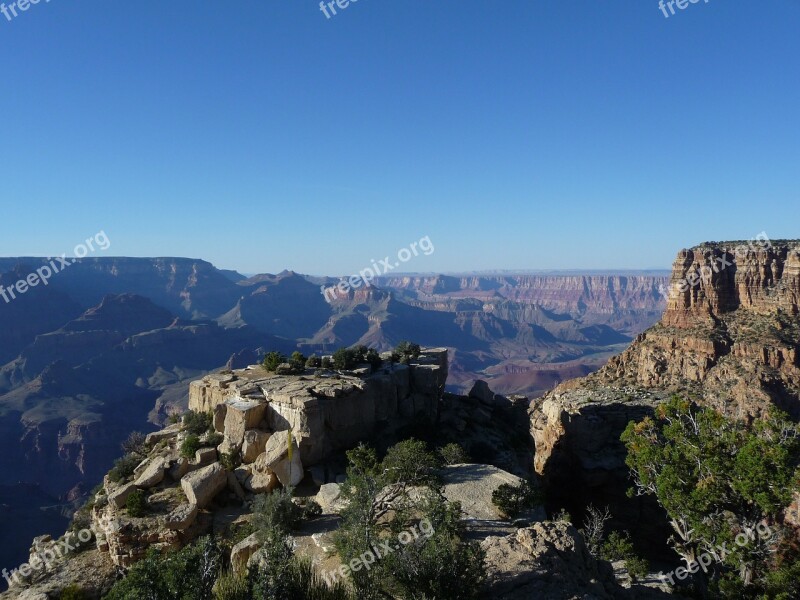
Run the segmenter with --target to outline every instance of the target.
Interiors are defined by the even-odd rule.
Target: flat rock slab
[[[206,507],[214,498],[219,493],[227,486],[227,477],[225,469],[218,463],[216,463],[185,475],[181,480],[181,486],[190,504],[194,504],[201,509]]]
[[[521,478],[493,466],[477,464],[448,465],[441,471],[444,487],[443,491],[448,501],[460,501],[465,518],[469,519],[489,521],[497,521],[502,520],[503,516],[492,501],[492,493],[502,484],[508,484],[514,486],[520,485],[523,481]]]
[[[156,457],[150,461],[146,467],[141,473],[134,484],[139,488],[148,489],[153,487],[163,481],[168,464],[166,460],[160,457]]]

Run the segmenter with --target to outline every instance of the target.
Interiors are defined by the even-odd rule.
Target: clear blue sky
[[[112,255],[197,257],[246,272],[274,272],[287,268],[314,274],[352,273],[426,235],[435,243],[435,253],[408,261],[407,271],[493,269],[668,267],[678,249],[701,241],[751,237],[765,230],[772,238],[800,236],[800,3],[796,0],[713,0],[692,5],[666,20],[654,0],[512,0],[496,2],[441,0],[360,0],[328,21],[315,0],[147,1],[43,0],[9,22],[0,14],[0,195],[4,225],[0,240],[0,255],[60,254],[101,229],[112,239]]]

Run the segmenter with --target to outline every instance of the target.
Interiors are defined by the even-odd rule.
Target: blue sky
[[[4,218],[0,256],[61,254],[100,230],[108,234],[113,255],[198,257],[245,272],[275,272],[287,268],[316,275],[353,273],[427,235],[436,249],[403,265],[410,271],[668,267],[678,249],[704,240],[741,239],[766,231],[771,238],[800,237],[800,35],[800,4],[795,0],[709,0],[664,18],[656,0],[550,1],[361,0],[327,20],[314,0],[152,1],[43,0],[9,22],[0,14],[0,150],[0,197]]]

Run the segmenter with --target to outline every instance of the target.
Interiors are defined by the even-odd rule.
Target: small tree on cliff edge
[[[272,351],[267,354],[264,359],[263,365],[268,371],[273,372],[276,370],[279,365],[284,363],[288,360],[285,355],[281,353],[276,351]]]
[[[698,408],[688,401],[675,397],[668,403],[658,407],[655,419],[649,417],[638,423],[630,422],[621,438],[628,450],[627,463],[632,472],[635,486],[629,495],[654,495],[667,513],[677,537],[670,538],[673,547],[689,564],[705,553],[720,558],[710,567],[709,580],[701,579],[699,583],[730,590],[734,597],[747,586],[750,591],[763,586],[785,536],[778,524],[800,483],[797,467],[800,462],[800,430],[781,413],[775,412],[749,426],[740,421],[727,418],[711,409]],[[763,536],[765,524],[769,526],[769,534]],[[720,554],[717,550],[724,545],[727,551]]]

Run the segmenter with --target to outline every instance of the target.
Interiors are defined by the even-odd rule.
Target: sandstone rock
[[[156,457],[149,461],[147,466],[141,473],[135,482],[136,486],[143,489],[149,489],[160,483],[164,480],[165,473],[168,463],[162,457]]]
[[[245,491],[236,476],[233,472],[227,472],[227,482],[228,488],[241,500],[246,500],[246,495]]]
[[[321,486],[319,491],[315,497],[316,502],[322,507],[323,513],[328,514],[337,514],[348,505],[341,495],[341,488],[339,483],[330,483]]]
[[[254,533],[237,544],[232,548],[230,560],[233,570],[242,573],[247,567],[248,562],[252,556],[256,553],[261,546],[261,544],[258,540],[257,534]]]
[[[216,433],[224,433],[225,425],[225,421],[227,410],[227,405],[223,403],[216,406],[213,411],[213,421],[214,429]]]
[[[279,483],[278,477],[272,471],[263,472],[255,471],[246,481],[244,485],[245,488],[250,491],[257,494],[264,493],[269,493],[278,487]]]
[[[201,448],[196,451],[194,459],[190,462],[190,468],[194,470],[195,469],[207,466],[217,461],[217,450],[214,448]]]
[[[201,509],[207,507],[216,495],[226,487],[227,483],[227,478],[225,470],[219,463],[216,463],[185,475],[181,480],[181,486],[190,504],[195,504]]]
[[[161,441],[173,439],[177,436],[180,431],[181,427],[180,423],[175,423],[162,430],[148,434],[145,439],[145,443],[149,446],[156,444]]]
[[[170,512],[165,519],[164,525],[167,529],[181,531],[188,529],[194,522],[198,513],[198,506],[195,504],[182,504]]]
[[[259,455],[255,463],[255,471],[266,472],[273,471],[283,486],[296,486],[304,478],[304,471],[296,441],[292,438],[292,446],[293,450],[291,461],[289,457],[289,431],[281,431],[273,434],[267,442],[263,453]]]
[[[611,565],[594,559],[587,549],[581,536],[570,524],[563,522],[545,522],[536,524],[506,537],[489,537],[480,544],[486,553],[487,579],[487,596],[495,600],[528,600],[532,598],[557,599],[613,600],[628,597],[626,591],[616,583]]]
[[[468,464],[445,466],[441,472],[442,480],[444,485],[443,492],[449,502],[460,501],[465,518],[480,520],[502,520],[503,516],[492,501],[492,494],[502,484],[517,486],[524,482],[521,478],[491,465]]]
[[[218,450],[228,452],[241,450],[246,430],[257,429],[279,431],[293,429],[303,465],[310,466],[323,462],[332,452],[351,448],[388,424],[392,428],[403,426],[421,413],[435,419],[447,374],[447,352],[443,349],[432,349],[430,354],[422,354],[418,366],[388,365],[366,378],[343,375],[336,379],[272,375],[258,368],[235,371],[231,374],[210,376],[193,383],[190,390],[190,407],[194,410],[212,410],[224,402],[226,413],[224,426],[225,440]],[[247,407],[248,403],[263,412],[260,419],[232,415],[232,405],[240,404]]]
[[[109,504],[118,509],[121,509],[125,507],[129,495],[138,488],[135,483],[129,483],[122,486],[109,494],[108,499]]]
[[[257,428],[263,418],[267,408],[267,403],[240,398],[236,398],[227,401],[226,414],[224,424],[225,437],[234,448],[241,449],[244,440],[246,430]]]
[[[188,459],[184,457],[180,457],[173,462],[169,469],[169,473],[172,480],[179,481],[184,475],[188,473],[190,468]]]
[[[269,439],[271,434],[258,430],[247,430],[245,434],[241,452],[242,456],[242,463],[249,464],[255,462],[259,455],[265,451],[266,444]]]

